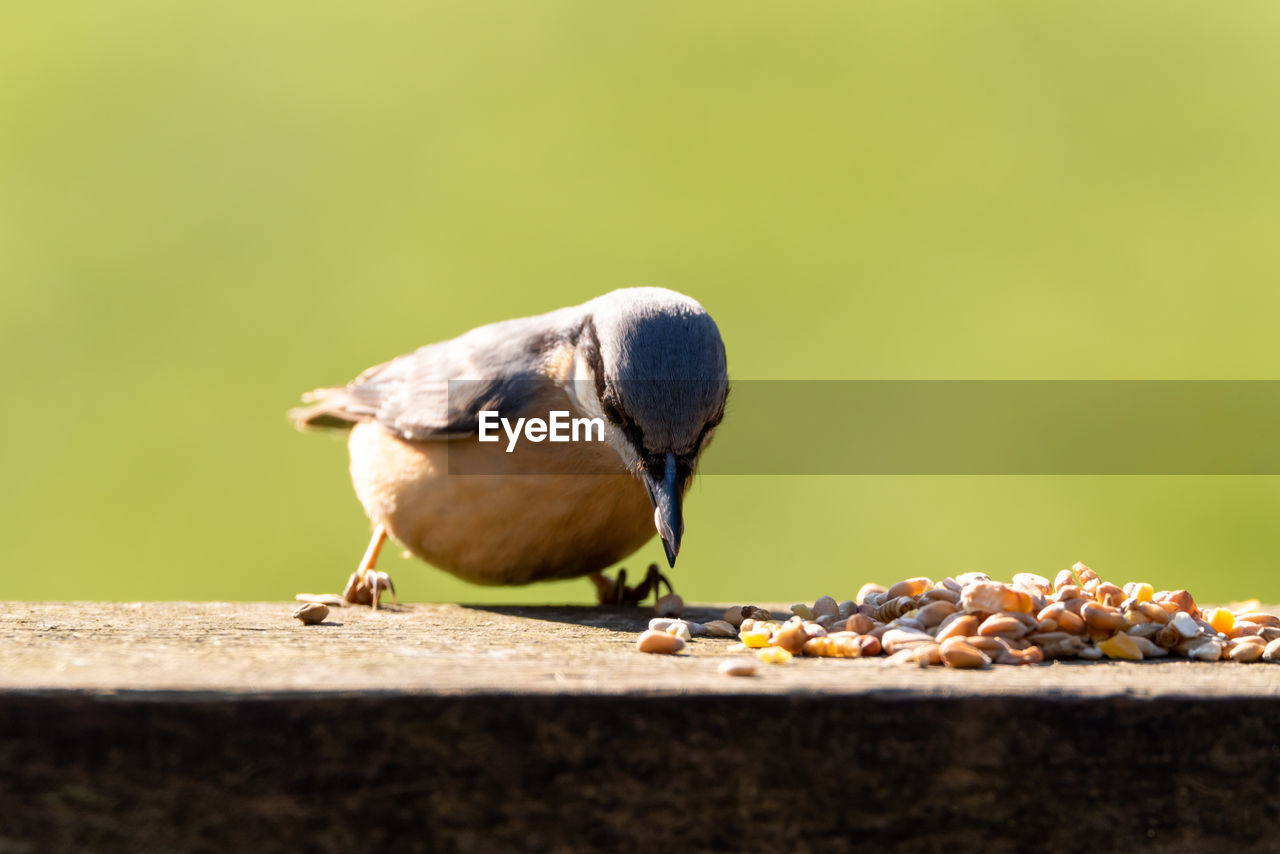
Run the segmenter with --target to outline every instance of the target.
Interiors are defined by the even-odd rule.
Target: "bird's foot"
[[[660,570],[657,564],[651,564],[642,580],[634,586],[626,586],[627,572],[625,568],[619,568],[616,578],[611,579],[602,573],[594,573],[589,576],[596,588],[599,605],[616,605],[637,606],[652,593],[656,600],[661,592],[661,588],[664,584],[669,594],[674,592],[670,581]]]
[[[367,605],[375,609],[379,608],[381,595],[388,590],[393,597],[393,602],[398,604],[394,584],[388,573],[362,568],[351,574],[342,596],[345,602],[356,605]]]

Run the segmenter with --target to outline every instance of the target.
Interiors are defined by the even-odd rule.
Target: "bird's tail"
[[[353,412],[350,407],[357,401],[351,395],[349,387],[329,387],[312,390],[302,395],[302,402],[308,405],[289,410],[287,414],[299,430],[331,428],[332,429],[350,429],[355,423],[367,419],[366,415]]]

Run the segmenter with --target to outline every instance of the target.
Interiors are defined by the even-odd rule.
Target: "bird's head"
[[[630,288],[612,292],[588,303],[589,312],[579,344],[579,397],[585,408],[609,422],[609,439],[627,467],[643,481],[653,505],[655,526],[662,540],[669,564],[674,566],[683,533],[682,502],[699,457],[723,416],[728,390],[725,349],[715,322],[696,300],[662,288]]]

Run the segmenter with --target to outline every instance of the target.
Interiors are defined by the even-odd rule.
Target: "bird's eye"
[[[607,392],[601,399],[602,411],[607,420],[615,425],[619,425],[622,420],[621,413],[612,394]]]

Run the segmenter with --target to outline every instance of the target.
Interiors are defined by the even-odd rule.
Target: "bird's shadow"
[[[585,606],[558,605],[544,606],[506,606],[462,604],[461,607],[476,611],[530,619],[631,633],[643,631],[655,616],[651,606],[617,606],[607,605]],[[690,607],[683,610],[682,619],[703,623],[721,617],[722,609]]]

